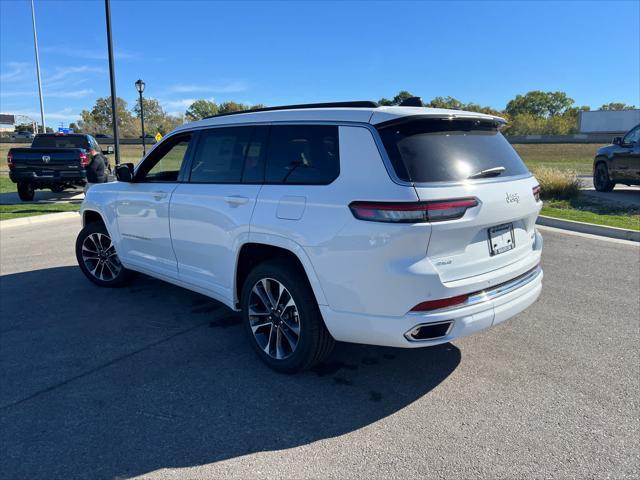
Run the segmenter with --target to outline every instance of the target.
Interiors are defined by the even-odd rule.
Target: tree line
[[[507,120],[507,124],[501,131],[506,135],[526,135],[535,134],[564,135],[578,132],[578,115],[580,111],[591,111],[591,106],[576,106],[575,101],[564,92],[531,91],[523,95],[518,95],[508,102],[504,110],[497,110],[488,106],[484,106],[474,103],[465,103],[453,97],[436,97],[427,103],[423,102],[423,106],[428,107],[470,111],[484,113],[502,117]],[[392,99],[382,98],[377,102],[382,105],[399,105],[403,100],[415,96],[407,91],[401,91]],[[613,102],[600,106],[599,110],[616,110],[635,109],[635,106],[617,102]]]
[[[564,92],[531,91],[523,95],[518,95],[508,102],[504,110],[500,110],[474,103],[465,103],[451,96],[444,97],[438,96],[423,104],[426,107],[471,111],[485,113],[504,117],[508,122],[502,131],[507,135],[547,134],[564,135],[578,132],[578,112],[591,110],[590,106],[576,106],[575,101]],[[153,135],[158,132],[163,135],[183,123],[199,120],[208,116],[236,111],[247,110],[266,107],[262,104],[250,105],[231,101],[220,103],[203,99],[194,101],[183,114],[175,115],[167,113],[156,99],[152,98],[143,99],[145,126],[145,133]],[[111,97],[102,97],[97,99],[91,110],[83,110],[80,115],[80,121],[68,124],[75,132],[112,135],[111,110]],[[133,108],[129,109],[126,101],[118,96],[116,103],[117,107],[120,136],[134,138],[141,136],[140,107],[140,100],[137,100]],[[404,90],[390,99],[383,97],[377,103],[385,106],[398,105],[404,100],[415,95]],[[617,101],[600,106],[599,110],[620,110],[637,108]],[[16,130],[31,130],[31,125],[19,125]]]

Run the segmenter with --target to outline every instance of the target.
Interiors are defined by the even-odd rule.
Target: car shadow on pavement
[[[212,299],[142,276],[122,289],[101,289],[90,284],[76,267],[62,267],[0,276],[0,435],[2,454],[0,467],[7,478],[108,478],[140,475],[161,469],[197,466],[258,452],[282,450],[346,434],[394,414],[430,392],[454,371],[462,359],[460,351],[451,343],[427,349],[404,350],[339,343],[327,362],[311,371],[291,376],[274,373],[260,362],[250,348],[238,315]]]
[[[84,197],[82,189],[70,189],[57,193],[52,192],[49,190],[35,190],[34,201],[24,201],[20,200],[17,191],[0,193],[0,205],[29,204],[43,204],[60,202],[69,203],[81,203]]]

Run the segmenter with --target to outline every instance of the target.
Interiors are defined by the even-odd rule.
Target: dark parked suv
[[[629,185],[640,185],[640,123],[626,133],[624,137],[615,137],[611,145],[608,145],[599,149],[594,160],[593,175],[593,180],[594,186],[597,191],[606,192],[611,191],[617,183]]]

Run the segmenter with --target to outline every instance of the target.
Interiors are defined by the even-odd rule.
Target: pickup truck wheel
[[[121,264],[109,234],[103,224],[95,222],[85,226],[78,235],[76,242],[76,255],[79,266],[86,277],[98,286],[107,287],[120,287],[126,285],[133,276],[133,272],[127,269]]]
[[[285,262],[276,260],[262,263],[251,271],[244,283],[241,300],[243,321],[251,343],[261,360],[274,370],[285,373],[294,373],[308,369],[322,361],[331,351],[334,341],[326,328],[311,288],[305,275]]]
[[[26,182],[19,182],[17,186],[18,195],[21,201],[33,201],[35,194],[35,190],[33,184]]]
[[[51,191],[54,193],[60,193],[64,191],[65,189],[64,185],[54,185],[51,187]]]
[[[615,183],[610,180],[607,164],[604,162],[599,162],[596,166],[594,173],[593,180],[594,186],[596,191],[603,192],[609,192],[613,190]]]

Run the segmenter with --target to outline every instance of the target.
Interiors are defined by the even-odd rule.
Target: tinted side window
[[[623,144],[631,144],[638,143],[640,140],[640,127],[637,127],[632,130],[625,136],[623,140]]]
[[[191,134],[187,134],[174,137],[166,140],[156,147],[140,166],[140,168],[136,173],[136,180],[144,182],[176,182],[184,160],[187,154],[191,138]]]
[[[264,183],[266,149],[269,127],[258,126],[254,128],[249,147],[246,152],[244,168],[242,178],[243,183]]]
[[[330,125],[279,125],[271,127],[267,158],[266,175],[265,182],[270,183],[309,184],[328,184],[337,178],[339,171],[339,140],[338,127]]]
[[[194,157],[190,177],[190,182],[231,183],[241,183],[243,164],[249,148],[253,127],[231,127],[229,128],[216,128],[202,131]]]

